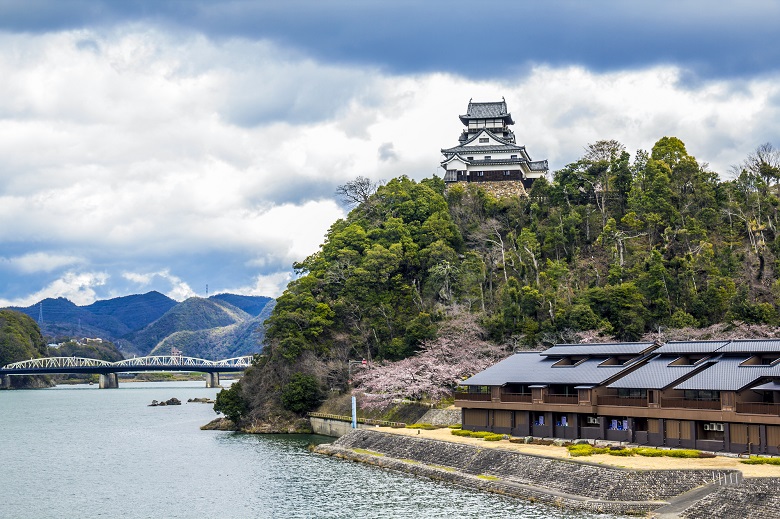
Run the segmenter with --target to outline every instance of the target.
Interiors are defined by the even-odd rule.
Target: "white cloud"
[[[60,268],[84,262],[84,260],[76,256],[61,254],[52,254],[44,252],[34,252],[15,257],[7,258],[0,257],[0,263],[5,263],[15,270],[25,274],[41,272],[51,272]]]
[[[96,297],[95,288],[105,285],[109,278],[108,274],[101,272],[66,272],[63,276],[55,280],[43,289],[20,298],[12,299],[0,299],[0,306],[12,306],[27,307],[47,298],[56,298],[63,297],[78,305],[86,305],[95,301]]]
[[[167,296],[175,300],[180,301],[198,295],[186,282],[166,269],[156,272],[147,272],[143,273],[133,272],[124,272],[120,275],[125,279],[132,282],[139,288],[146,288],[156,280],[162,280],[169,288],[162,290]]]
[[[261,274],[256,277],[253,284],[249,286],[229,288],[224,290],[220,290],[220,292],[229,293],[234,293],[248,295],[267,296],[276,298],[282,294],[288,284],[294,277],[292,272],[288,271],[276,272],[269,274]]]
[[[441,173],[439,148],[454,146],[462,127],[456,116],[464,112],[468,101],[506,98],[515,121],[515,134],[534,159],[548,159],[554,169],[580,158],[584,146],[599,139],[618,139],[631,151],[650,148],[657,139],[669,134],[683,139],[690,153],[723,175],[763,141],[780,146],[780,82],[775,75],[751,79],[684,82],[685,71],[668,66],[601,74],[575,67],[535,67],[513,80],[485,81],[444,74],[392,75],[370,68],[326,64],[288,52],[270,42],[233,39],[216,42],[193,34],[178,35],[127,25],[108,33],[85,30],[36,35],[0,33],[0,59],[0,221],[15,223],[0,227],[0,244],[17,243],[10,265],[49,274],[43,294],[81,262],[68,251],[79,250],[92,270],[112,273],[103,282],[128,281],[135,287],[149,287],[163,278],[167,293],[178,300],[194,294],[185,266],[157,272],[171,258],[229,256],[244,269],[232,285],[237,286],[257,275],[257,285],[279,293],[286,267],[316,251],[330,225],[345,214],[333,199],[336,186],[361,175],[377,180],[406,175],[418,179]],[[85,301],[88,290],[76,290],[76,296]],[[224,263],[213,263],[210,270],[225,269]]]

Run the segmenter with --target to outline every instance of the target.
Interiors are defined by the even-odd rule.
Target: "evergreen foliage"
[[[616,140],[590,144],[583,158],[555,172],[551,180],[535,180],[527,198],[495,198],[475,184],[457,184],[446,188],[438,178],[417,182],[401,176],[363,197],[346,218],[332,225],[320,250],[294,266],[300,277],[288,285],[269,320],[265,350],[268,364],[253,377],[275,370],[279,383],[262,387],[277,394],[290,379],[277,373],[296,373],[303,366],[325,386],[345,388],[347,359],[392,360],[408,358],[438,336],[442,322],[459,309],[475,315],[496,344],[540,346],[573,340],[576,334],[590,329],[615,340],[637,340],[649,332],[672,327],[707,327],[727,320],[778,326],[777,298],[780,294],[780,236],[778,229],[780,158],[771,145],[763,145],[734,170],[734,180],[723,180],[689,154],[683,142],[675,137],[662,137],[649,152],[640,150],[632,158]]]

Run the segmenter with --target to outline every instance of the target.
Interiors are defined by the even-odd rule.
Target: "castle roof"
[[[469,102],[466,114],[458,116],[463,123],[467,125],[469,120],[476,119],[504,119],[506,125],[514,124],[510,112],[508,114],[506,102],[502,100],[501,102]]]

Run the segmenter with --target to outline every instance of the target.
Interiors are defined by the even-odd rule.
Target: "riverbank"
[[[686,517],[695,518],[707,516],[760,517],[759,511],[769,509],[776,504],[774,488],[780,488],[780,472],[776,466],[743,465],[735,458],[720,457],[701,459],[622,457],[600,455],[589,457],[587,461],[569,458],[567,450],[562,447],[495,442],[453,436],[448,429],[418,431],[407,429],[376,428],[352,431],[333,443],[318,446],[314,452],[414,474],[459,485],[573,510],[626,515],[646,515],[657,512],[659,517]]]
[[[688,469],[707,470],[739,470],[745,478],[754,478],[765,477],[780,478],[780,465],[750,465],[741,463],[740,458],[728,456],[717,456],[710,458],[674,458],[670,457],[616,456],[605,454],[598,454],[574,460],[621,468],[637,470],[684,470]],[[489,449],[501,449],[530,455],[563,459],[572,459],[566,448],[552,445],[545,445],[514,443],[505,440],[494,442],[487,442],[480,439],[452,435],[450,429],[421,430],[386,428],[382,427],[375,430],[392,434],[419,437],[468,445]]]

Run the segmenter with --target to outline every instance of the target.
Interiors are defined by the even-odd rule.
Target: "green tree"
[[[300,414],[310,411],[317,407],[323,401],[323,393],[318,380],[314,376],[298,372],[293,374],[290,378],[289,382],[283,388],[281,394],[281,402],[285,409]]]
[[[242,387],[240,381],[234,383],[227,389],[222,389],[216,396],[214,407],[214,411],[223,415],[236,424],[238,424],[248,411],[248,404],[242,393]]]

